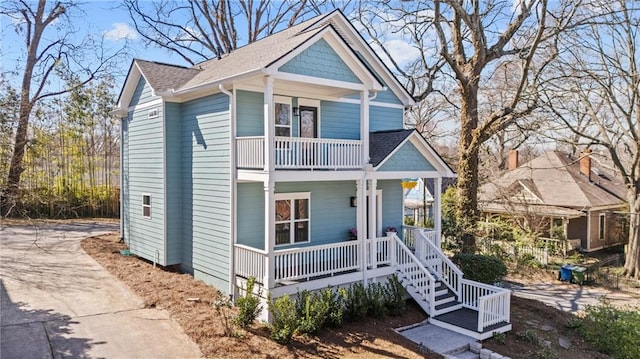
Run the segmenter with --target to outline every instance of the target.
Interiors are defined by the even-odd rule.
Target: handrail
[[[498,291],[498,292],[480,297],[478,301],[478,324],[477,331],[482,332],[487,327],[502,322],[510,322],[510,291]]]
[[[267,252],[263,250],[236,243],[234,245],[235,267],[235,271],[237,275],[247,278],[252,277],[256,278],[256,282],[263,284],[264,282],[265,266],[265,261],[267,254]]]
[[[392,246],[392,248],[401,250],[396,252],[394,257],[393,255],[394,264],[397,270],[403,273],[405,278],[415,287],[418,292],[429,304],[429,315],[435,315],[435,279],[407,246],[399,239],[397,235],[393,234],[392,236],[395,242],[396,246]],[[415,272],[411,274],[407,273],[407,269],[406,265],[412,265],[417,267],[418,271],[427,281],[426,286],[421,285],[420,281],[414,279]],[[407,259],[407,263],[398,263],[402,259]],[[405,256],[401,256],[402,253]]]
[[[429,256],[435,256],[439,262],[431,267],[439,274],[443,283],[452,290],[457,297],[460,298],[461,290],[461,282],[463,278],[463,273],[435,244],[428,240],[422,231],[416,231],[417,234],[416,239],[416,245],[419,246],[423,243],[426,244]],[[419,235],[423,241],[418,242]],[[417,253],[423,251],[417,250]],[[426,258],[427,253],[424,253]]]
[[[275,250],[274,255],[272,271],[275,282],[291,280],[312,279],[310,278],[326,275],[331,275],[352,270],[356,270],[360,268],[361,259],[359,254],[360,250],[360,242],[356,241],[350,241],[318,246],[305,247]]]

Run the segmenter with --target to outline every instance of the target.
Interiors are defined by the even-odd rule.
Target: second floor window
[[[274,106],[275,112],[275,136],[281,136],[290,137],[292,130],[291,131],[292,123],[292,112],[291,99],[287,98],[275,98],[275,102]]]

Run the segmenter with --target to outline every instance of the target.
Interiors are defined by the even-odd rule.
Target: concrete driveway
[[[0,319],[0,358],[56,358],[60,357],[105,358],[194,358],[201,357],[199,349],[184,333],[181,328],[164,310],[143,308],[143,301],[96,262],[81,249],[80,240],[86,237],[118,230],[118,223],[60,223],[35,226],[3,226],[0,230],[0,294],[1,298]]]

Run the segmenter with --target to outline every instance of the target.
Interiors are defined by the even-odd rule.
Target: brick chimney
[[[519,154],[518,150],[510,150],[508,154],[508,170],[512,170],[516,169],[519,165]]]
[[[590,156],[591,154],[591,150],[589,149],[585,149],[581,154],[581,156],[579,160],[580,169],[580,173],[588,178],[589,181],[591,181],[590,174],[591,176],[591,160]]]

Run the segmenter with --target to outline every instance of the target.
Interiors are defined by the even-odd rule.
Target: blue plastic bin
[[[566,264],[561,267],[560,272],[560,278],[558,278],[562,281],[571,281],[573,273],[573,266],[568,264]]]

